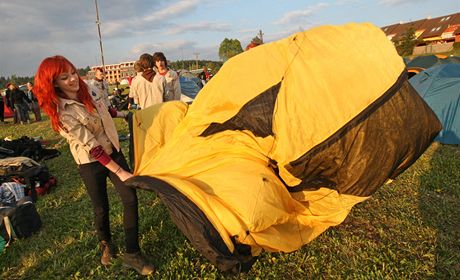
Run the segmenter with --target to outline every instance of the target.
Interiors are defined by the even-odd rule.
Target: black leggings
[[[0,99],[2,99],[2,101],[0,101],[0,121],[3,122],[4,122],[4,103],[2,98],[4,97],[0,96]]]
[[[107,192],[107,177],[109,177],[120,197],[123,205],[123,223],[125,235],[125,245],[127,253],[134,253],[140,251],[138,239],[138,203],[136,190],[127,186],[120,180],[118,176],[98,162],[90,163],[79,165],[79,172],[84,183],[92,203],[95,220],[95,225],[99,240],[111,241],[111,237],[109,217],[109,204]],[[129,170],[126,160],[121,152],[115,152],[110,155],[112,159],[124,169]]]

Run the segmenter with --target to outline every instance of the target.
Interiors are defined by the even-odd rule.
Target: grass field
[[[291,253],[262,253],[250,272],[238,275],[222,274],[195,250],[170,220],[166,209],[152,192],[139,191],[141,246],[157,269],[151,279],[402,279],[460,279],[460,148],[434,143],[415,164],[392,183],[382,186],[372,198],[354,207],[344,223],[327,231],[298,251]],[[51,173],[57,177],[58,185],[47,195],[39,198],[36,205],[43,222],[42,229],[30,238],[15,241],[0,257],[0,279],[144,279],[133,271],[124,269],[119,258],[109,268],[100,265],[96,234],[93,230],[91,206],[66,143],[49,128],[49,120],[44,121],[23,126],[8,124],[0,126],[0,137],[42,136],[50,148],[58,148],[62,153],[59,157],[46,161]],[[114,241],[119,248],[123,247],[122,211],[120,202],[112,186],[109,191],[111,202],[111,218]],[[127,133],[127,125],[121,120],[116,120],[121,135]],[[123,141],[123,149],[127,155],[127,143]]]

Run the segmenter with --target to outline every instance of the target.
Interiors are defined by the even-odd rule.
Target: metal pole
[[[98,30],[99,39],[101,55],[102,62],[102,66],[105,72],[105,66],[103,50],[102,40],[100,28],[100,24],[98,8],[97,0],[95,0],[96,14],[97,19],[96,22]]]
[[[198,57],[200,53],[195,52],[194,55],[195,53],[196,59],[196,69],[200,68],[198,66]]]

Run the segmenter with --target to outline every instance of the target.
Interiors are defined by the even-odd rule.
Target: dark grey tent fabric
[[[235,244],[235,252],[230,252],[223,240],[206,216],[194,203],[172,186],[159,179],[147,176],[136,176],[126,181],[127,185],[133,187],[155,192],[169,211],[172,220],[175,224],[199,252],[221,270],[236,273],[249,271],[255,260],[248,245],[239,244]]]

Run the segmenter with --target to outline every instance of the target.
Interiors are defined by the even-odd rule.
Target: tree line
[[[238,39],[233,39],[225,38],[221,43],[219,49],[219,56],[224,62],[236,55],[243,52],[243,49],[241,43]],[[246,50],[264,43],[262,35],[263,34],[261,30],[260,30],[258,34],[254,37],[245,49]]]
[[[25,77],[18,76],[13,74],[9,77],[0,76],[0,89],[5,88],[8,83],[13,83],[17,85],[22,85],[27,83],[28,82],[32,82],[32,84],[34,80],[34,76],[23,76]],[[85,68],[81,68],[77,70],[80,76],[85,76],[90,69],[89,65]]]

